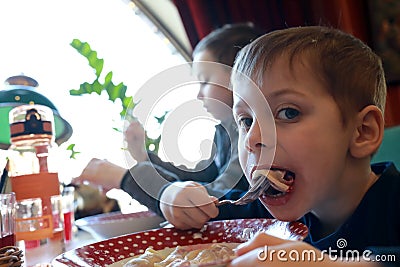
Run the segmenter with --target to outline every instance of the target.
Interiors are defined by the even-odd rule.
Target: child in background
[[[141,124],[137,121],[131,122],[125,133],[128,149],[132,156],[138,163],[129,170],[123,168],[105,160],[92,159],[78,178],[74,179],[74,183],[79,183],[87,181],[93,184],[102,186],[106,191],[115,188],[121,188],[142,204],[160,214],[158,198],[165,186],[174,181],[182,181],[186,184],[196,181],[206,186],[209,194],[216,195],[222,195],[233,188],[242,191],[247,190],[249,185],[244,176],[239,163],[237,152],[237,129],[231,110],[233,102],[232,92],[228,89],[231,67],[238,51],[247,44],[261,35],[261,31],[251,24],[243,23],[229,24],[215,30],[202,39],[196,46],[193,52],[193,72],[201,83],[198,99],[202,101],[204,106],[213,117],[221,122],[216,128],[214,140],[215,150],[211,157],[198,163],[194,169],[189,169],[184,166],[176,166],[169,162],[164,162],[155,154],[145,150],[145,133]],[[265,213],[260,205],[252,204],[246,207],[236,206],[234,212],[226,206],[221,214],[222,218],[237,218],[237,214],[243,214],[249,217],[255,217],[254,213],[245,211],[250,208],[260,211],[263,217]],[[218,67],[223,64],[227,68],[221,68],[221,71],[213,71],[212,61]],[[201,64],[200,61],[207,61],[209,64]]]
[[[288,192],[280,192],[268,189],[259,199],[271,215],[282,221],[301,221],[309,227],[309,235],[304,242],[287,241],[261,233],[237,250],[238,257],[228,266],[280,266],[291,263],[300,266],[382,266],[386,264],[395,264],[387,266],[399,266],[400,228],[400,202],[398,197],[400,193],[400,174],[391,161],[370,165],[371,158],[382,142],[384,126],[383,114],[386,97],[386,86],[381,60],[373,51],[359,40],[338,30],[317,26],[284,29],[267,34],[253,42],[239,52],[231,77],[234,93],[233,113],[239,128],[239,158],[245,174],[251,185],[253,171],[260,169],[279,169],[291,174],[295,179]],[[206,214],[215,214],[216,206],[212,203],[198,207],[195,201],[192,210],[187,209],[189,217],[195,208]],[[291,256],[308,254],[315,254],[316,258],[309,260]],[[256,89],[241,76],[250,77],[260,89]],[[195,200],[201,203],[211,196],[205,194]],[[180,225],[180,221],[170,217],[171,224]],[[273,118],[272,125],[268,115],[268,104]],[[387,259],[388,263],[373,261],[373,255],[377,260]],[[332,253],[345,258],[335,260]],[[260,100],[258,91],[265,97],[265,101]],[[274,155],[272,162],[264,155]],[[356,251],[361,258],[357,259],[356,254],[345,254]],[[276,143],[272,136],[276,128]],[[339,241],[344,241],[345,245],[339,246]],[[172,208],[168,204],[167,211]]]

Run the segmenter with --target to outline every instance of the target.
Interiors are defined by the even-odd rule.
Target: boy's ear
[[[357,158],[361,158],[365,157],[370,156],[377,151],[381,143],[383,138],[384,126],[384,120],[383,115],[380,109],[373,105],[369,105],[361,110],[357,115],[356,122],[356,126],[350,146],[350,151],[351,155]]]

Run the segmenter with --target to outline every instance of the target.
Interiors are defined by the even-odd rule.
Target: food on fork
[[[286,171],[281,170],[265,169],[258,169],[253,172],[253,179],[261,179],[264,177],[269,180],[270,183],[273,188],[281,192],[288,192],[294,180],[293,175],[290,174]]]
[[[290,189],[294,181],[294,174],[288,171],[279,170],[275,169],[258,169],[254,171],[252,180],[253,182],[249,190],[242,197],[237,200],[232,200],[228,199],[222,200],[217,202],[216,205],[219,206],[226,204],[243,205],[250,203],[254,201],[261,196],[265,194],[269,196],[276,197],[280,196],[290,191]]]

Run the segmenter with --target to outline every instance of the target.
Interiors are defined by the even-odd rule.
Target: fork
[[[244,205],[250,203],[254,201],[260,196],[261,196],[264,191],[268,189],[271,185],[267,177],[263,175],[259,175],[261,176],[258,176],[256,181],[254,185],[247,191],[245,195],[244,195],[240,198],[236,200],[230,200],[228,199],[222,200],[216,203],[216,206],[220,206],[225,204]]]

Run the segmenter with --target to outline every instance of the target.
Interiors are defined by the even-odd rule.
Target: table
[[[95,239],[91,234],[83,230],[78,229],[75,233],[72,240],[66,243],[66,251],[68,251],[74,249],[90,244],[100,241],[99,240]]]
[[[77,230],[74,234],[73,239],[65,244],[65,251],[73,250],[74,249],[90,244],[94,243],[98,241],[89,233],[85,231],[81,230]],[[28,252],[29,254],[29,259],[31,259],[33,263],[34,262],[42,262],[41,266],[39,267],[49,267],[51,266],[50,262],[56,257],[58,256],[58,253],[57,253],[50,251],[46,251],[36,250],[33,254],[32,251]],[[29,266],[29,262],[25,262],[27,264],[23,266]],[[26,256],[26,251],[24,251],[24,256],[25,254]],[[20,248],[22,249],[24,250],[24,248]]]

